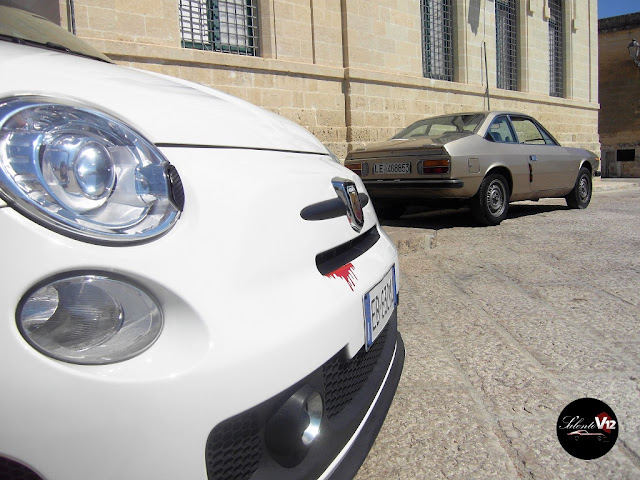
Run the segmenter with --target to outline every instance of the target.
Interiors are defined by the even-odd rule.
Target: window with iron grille
[[[257,0],[180,0],[180,27],[183,47],[254,56],[258,56],[258,35]]]
[[[453,81],[453,38],[452,15],[452,0],[421,0],[423,47],[423,69],[425,77],[449,81]]]
[[[549,0],[550,15],[549,24],[549,47],[550,69],[550,96],[563,97],[564,93],[564,66],[563,43],[563,25],[562,0]]]
[[[635,153],[636,153],[635,149],[622,149],[616,151],[616,161],[621,162],[635,161]]]
[[[513,90],[517,90],[517,27],[516,4],[516,0],[495,0],[496,40],[497,72],[497,87],[502,89]]]

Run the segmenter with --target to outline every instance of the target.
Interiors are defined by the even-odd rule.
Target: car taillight
[[[444,174],[449,173],[449,159],[438,159],[436,160],[423,160],[419,161],[417,166],[417,170],[419,174]]]
[[[351,164],[345,164],[346,167],[355,172],[358,176],[362,177],[366,177],[369,173],[369,165],[366,163],[355,163]]]
[[[345,168],[346,167],[354,172],[359,176],[362,176],[362,164],[360,163],[354,163],[352,164],[345,164]]]

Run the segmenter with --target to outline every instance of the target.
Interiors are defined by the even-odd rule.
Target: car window
[[[494,120],[486,134],[485,137],[487,140],[499,143],[515,143],[515,139],[512,130],[509,125],[508,119],[505,117],[499,117]]]
[[[530,119],[524,118],[512,117],[511,120],[518,137],[520,143],[536,145],[555,144],[547,134],[542,132],[534,122]]]
[[[539,125],[538,126],[541,134],[544,139],[546,144],[549,145],[558,145],[558,143],[548,134],[544,128]]]
[[[438,137],[450,133],[469,134],[473,134],[485,117],[483,114],[461,114],[457,115],[448,115],[421,120],[409,126],[393,137],[395,139],[407,139],[422,136]]]
[[[447,133],[463,133],[458,131],[457,127],[453,125],[441,124],[433,124],[429,129],[427,134],[430,136],[441,136]],[[464,128],[463,131],[464,133]]]
[[[427,135],[427,131],[428,125],[420,125],[415,128],[409,133],[409,138],[414,137],[418,137]]]

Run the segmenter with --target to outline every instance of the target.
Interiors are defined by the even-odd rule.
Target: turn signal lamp
[[[346,167],[354,172],[359,176],[362,176],[362,163],[355,163],[351,164],[345,164],[345,168]]]
[[[419,161],[417,166],[417,170],[419,174],[444,174],[449,173],[449,159],[439,159],[437,160],[423,160]]]

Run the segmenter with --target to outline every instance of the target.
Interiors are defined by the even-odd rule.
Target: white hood
[[[138,130],[153,143],[285,150],[326,154],[327,150],[313,135],[295,123],[236,98],[213,89],[175,78],[105,63],[72,55],[0,41],[0,93],[2,97],[17,95],[42,95],[79,102],[111,114]]]

